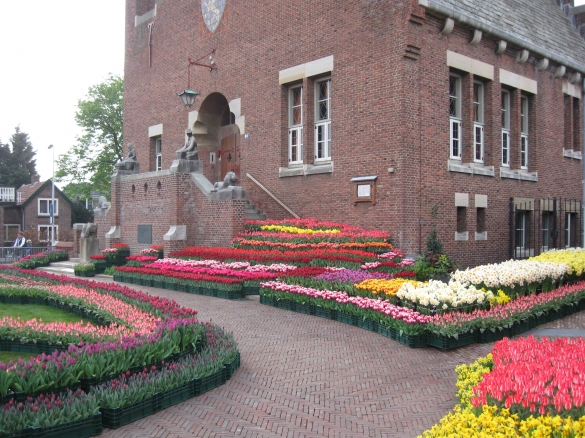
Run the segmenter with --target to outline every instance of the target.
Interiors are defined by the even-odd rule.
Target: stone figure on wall
[[[195,160],[199,160],[198,153],[198,146],[195,138],[192,133],[192,129],[187,129],[185,132],[187,136],[187,140],[184,146],[180,149],[176,151],[177,158],[180,159]]]
[[[134,147],[132,143],[128,143],[128,156],[124,159],[115,164],[116,169],[125,170],[130,170],[130,171],[134,170],[137,163],[136,156],[136,152]]]
[[[218,190],[225,190],[229,188],[229,187],[233,187],[237,186],[237,177],[235,173],[233,172],[227,172],[225,177],[223,181],[217,182],[214,185],[214,189]]]
[[[87,223],[83,225],[83,226],[80,237],[83,238],[91,238],[89,237],[97,238],[97,227],[95,223]]]

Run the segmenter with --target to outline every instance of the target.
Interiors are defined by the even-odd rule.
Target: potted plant
[[[95,276],[96,272],[96,269],[94,264],[90,262],[83,262],[85,263],[81,263],[74,266],[74,272],[75,276],[86,277],[91,277]]]

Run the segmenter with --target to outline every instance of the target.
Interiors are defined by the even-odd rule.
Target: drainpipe
[[[582,190],[582,225],[582,247],[585,247],[585,193],[585,93],[582,93],[582,113],[583,123],[582,138],[583,142],[581,154],[582,160],[583,169]],[[583,91],[585,91],[585,78],[583,81]]]

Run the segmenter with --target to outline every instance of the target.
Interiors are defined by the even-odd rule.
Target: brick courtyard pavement
[[[261,305],[256,297],[233,301],[145,287],[133,286],[149,293],[164,296],[199,311],[200,320],[213,322],[234,333],[242,355],[240,370],[227,383],[211,391],[116,430],[104,429],[103,437],[390,437],[415,437],[439,421],[455,404],[455,365],[469,363],[490,352],[493,344],[477,344],[447,352],[432,348],[411,349],[375,333],[338,322]],[[585,329],[585,311],[541,327]]]

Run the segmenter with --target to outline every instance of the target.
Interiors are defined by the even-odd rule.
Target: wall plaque
[[[138,243],[152,244],[152,225],[138,225]]]

